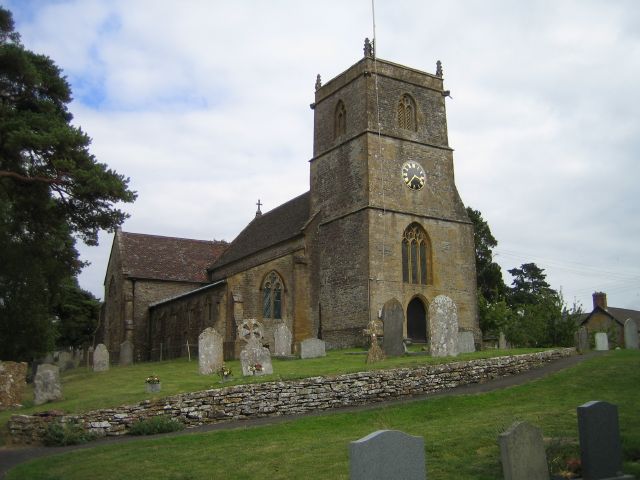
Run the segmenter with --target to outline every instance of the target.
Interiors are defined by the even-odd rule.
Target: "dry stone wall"
[[[430,393],[462,385],[484,382],[491,379],[517,374],[541,366],[546,363],[575,354],[574,347],[535,353],[429,366],[422,366],[309,378],[300,380],[241,385],[171,396],[163,399],[143,401],[136,405],[99,410],[78,415],[65,415],[60,412],[48,412],[37,415],[13,415],[8,424],[14,443],[39,443],[49,423],[53,421],[76,422],[88,430],[101,435],[113,436],[126,434],[129,426],[137,421],[158,415],[168,415],[180,420],[189,427],[232,420],[298,414],[314,411],[374,403],[386,400]]]

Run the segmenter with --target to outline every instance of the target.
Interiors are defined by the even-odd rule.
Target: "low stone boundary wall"
[[[438,365],[430,365],[309,378],[299,380],[240,385],[170,396],[162,399],[143,401],[136,405],[105,409],[74,415],[51,412],[33,415],[13,415],[8,424],[14,443],[40,443],[49,422],[54,421],[68,422],[74,421],[98,435],[124,435],[131,423],[157,415],[168,415],[180,420],[189,427],[232,420],[306,413],[313,411],[374,403],[386,400],[430,393],[472,383],[482,383],[491,379],[518,374],[552,361],[575,354],[575,348],[564,348],[529,354],[499,357]]]

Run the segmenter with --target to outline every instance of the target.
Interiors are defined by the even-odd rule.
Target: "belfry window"
[[[402,271],[404,283],[419,284],[431,284],[431,259],[431,251],[429,238],[423,228],[418,223],[413,223],[407,227],[404,233],[402,241]]]
[[[411,96],[405,93],[401,98],[397,108],[397,114],[398,126],[403,129],[415,131],[417,130],[416,113],[416,109],[415,102]]]
[[[334,125],[334,138],[338,138],[346,133],[346,110],[343,101],[338,101],[335,112]]]
[[[283,285],[280,277],[274,270],[267,275],[264,281],[262,288],[263,294],[263,318],[282,319],[282,295]]]

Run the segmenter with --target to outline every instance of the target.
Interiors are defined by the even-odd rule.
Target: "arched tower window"
[[[402,270],[404,283],[419,284],[431,284],[431,248],[428,236],[422,227],[416,223],[411,223],[404,232],[402,243]]]
[[[274,270],[266,276],[262,286],[263,296],[263,318],[278,319],[282,319],[282,302],[283,282],[279,275]]]
[[[334,138],[337,138],[346,133],[346,111],[343,101],[339,100],[336,106],[334,122]]]
[[[397,109],[397,114],[398,126],[403,129],[414,131],[417,131],[416,110],[415,102],[411,96],[405,93],[400,100]]]

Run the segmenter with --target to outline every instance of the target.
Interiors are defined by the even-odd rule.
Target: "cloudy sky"
[[[64,71],[74,91],[73,118],[93,139],[92,151],[99,160],[129,178],[140,199],[125,208],[131,215],[124,225],[126,231],[193,238],[232,240],[254,215],[258,197],[267,211],[308,190],[312,143],[314,82],[318,72],[326,82],[361,58],[364,37],[373,37],[371,0],[274,0],[268,1],[179,0],[0,0],[13,14],[26,48],[49,55]],[[511,280],[506,270],[531,261],[545,269],[551,286],[562,291],[568,304],[576,300],[590,311],[592,291],[606,291],[610,306],[640,309],[640,6],[638,0],[501,0],[377,0],[374,6],[378,57],[434,73],[437,59],[443,62],[445,85],[452,95],[447,104],[449,140],[454,150],[457,188],[465,204],[481,211],[499,244],[495,252],[508,284]],[[104,232],[99,247],[80,247],[82,258],[93,263],[81,274],[81,285],[100,297],[112,236]]]

